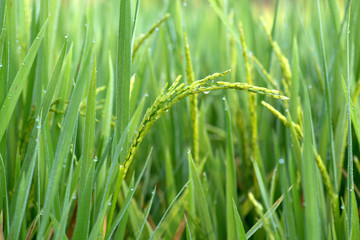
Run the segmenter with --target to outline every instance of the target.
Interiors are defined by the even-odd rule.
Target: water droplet
[[[94,39],[93,42],[94,43],[97,41]]]
[[[205,91],[202,93],[207,94],[211,91]]]
[[[146,92],[145,97],[148,97],[150,95],[147,93]]]
[[[109,206],[113,204],[111,203],[110,201],[108,204]]]
[[[282,158],[279,159],[279,164],[284,164],[284,159]]]
[[[37,36],[36,39],[40,39],[40,36]]]
[[[44,92],[45,95],[47,91],[46,90],[42,91]]]
[[[99,161],[98,160],[97,156],[95,156],[94,161],[95,162]]]
[[[184,2],[183,6],[186,7],[187,7],[187,2]]]
[[[188,188],[190,186],[187,184],[186,183],[185,188]]]
[[[69,36],[65,35],[65,39],[68,39],[68,37]]]
[[[160,30],[159,29],[158,26],[155,30],[156,31]]]
[[[23,61],[22,65],[24,66],[25,64]]]
[[[0,68],[4,65],[0,64]]]
[[[226,100],[225,96],[221,99],[225,101]]]
[[[35,139],[35,142],[38,142],[38,139]]]
[[[345,207],[344,205],[341,205],[341,208],[342,210],[346,208]]]
[[[123,147],[121,147],[120,151],[123,151]]]
[[[86,27],[89,25],[85,24],[85,28]]]
[[[42,127],[39,125],[37,125],[36,128],[39,129]]]
[[[72,197],[72,199],[76,200],[74,199],[76,199],[76,195],[74,194]]]
[[[170,110],[168,109],[165,111],[168,112]]]
[[[35,121],[38,122],[40,122],[38,121],[40,120],[38,116]]]
[[[130,191],[134,191],[134,188],[131,188]]]

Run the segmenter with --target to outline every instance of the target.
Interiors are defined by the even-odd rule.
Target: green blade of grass
[[[0,124],[0,138],[1,140],[8,126],[9,122],[19,98],[22,91],[26,83],[26,80],[29,73],[34,60],[47,27],[47,20],[42,27],[33,43],[28,52],[10,88],[0,110],[0,114],[2,117],[2,124]]]
[[[144,97],[139,105],[132,118],[125,130],[123,132],[118,144],[113,152],[112,158],[112,162],[110,170],[108,176],[107,182],[104,193],[102,201],[102,205],[104,203],[105,199],[109,193],[107,191],[115,166],[118,162],[117,159],[125,159],[125,151],[127,140],[129,137],[129,132],[133,132],[140,119],[140,114],[142,111],[145,101],[145,97]],[[112,201],[113,203],[110,210],[108,222],[108,226],[111,227],[112,218],[115,210],[115,205],[117,198],[114,197],[114,196],[119,194],[120,190],[121,184],[125,176],[124,172],[119,172],[114,193],[113,200]],[[123,171],[122,166],[120,166],[119,170]]]
[[[84,139],[81,158],[80,167],[81,168],[80,173],[78,209],[76,222],[76,226],[74,232],[74,239],[86,239],[88,236],[90,220],[90,207],[92,191],[92,186],[93,182],[94,172],[90,171],[91,165],[94,171],[93,155],[94,156],[95,121],[96,87],[96,61],[94,61],[88,92],[86,109]]]
[[[188,216],[191,216],[190,221],[188,224],[189,232],[192,232],[195,236],[195,228],[196,230],[195,222],[191,220],[193,220],[195,218],[196,214],[195,195],[194,183],[192,180],[189,184],[187,198],[186,205],[186,209]],[[188,174],[188,179],[191,179],[191,172],[189,169]],[[205,130],[204,131],[206,134]]]
[[[316,180],[315,164],[312,147],[313,143],[313,134],[311,116],[310,104],[307,89],[307,87],[304,83],[303,88],[305,93],[304,112],[304,140],[302,166],[302,174],[304,194],[305,210],[305,223],[306,239],[321,239],[322,234],[320,230],[321,226],[320,214],[318,206],[317,181]]]
[[[333,181],[335,192],[338,192],[338,185],[336,180],[337,178],[337,170],[338,172],[337,165],[337,161],[335,158],[334,133],[333,135],[332,111],[331,105],[330,84],[328,74],[327,64],[325,50],[324,39],[323,26],[322,26],[320,1],[318,0],[317,0],[318,20],[319,20],[320,42],[321,55],[322,65],[325,83],[325,95],[326,115],[327,119],[328,131],[330,135],[330,145],[333,173]]]
[[[188,240],[192,240],[192,236],[188,222],[187,218],[188,217],[184,216],[186,227],[186,239]]]
[[[353,203],[356,207],[356,200],[353,193],[354,189],[353,182],[354,184],[353,163],[353,156],[352,137],[351,116],[350,109],[351,105],[350,86],[350,44],[349,40],[350,32],[350,23],[351,1],[348,16],[347,22],[346,41],[346,54],[347,64],[346,62],[347,71],[346,69],[347,75],[347,114],[348,136],[347,142],[348,144],[348,148],[347,173],[348,174],[347,181],[348,205],[347,207],[348,211],[348,218],[349,220],[348,225],[349,237],[352,238],[352,232],[353,225],[357,226],[357,231],[354,236],[356,235],[359,237],[360,234],[358,226],[359,224],[358,217],[354,217],[358,221],[354,222],[353,221]],[[357,212],[355,209],[355,215],[357,215],[356,212]],[[354,200],[355,198],[355,204],[353,200]]]
[[[43,113],[48,113],[50,109],[53,99],[55,95],[56,89],[60,86],[61,82],[60,75],[67,49],[68,41],[67,39],[66,39],[61,52],[55,66],[48,85],[46,90],[42,104],[42,109]],[[47,115],[43,114],[42,117],[42,122],[45,122]]]
[[[135,37],[137,23],[139,10],[140,4],[140,0],[137,0],[136,3],[135,12],[133,21],[132,34],[132,42],[131,49],[133,49],[133,45]]]
[[[146,223],[147,223],[148,215],[149,217],[150,212],[153,202],[156,192],[156,187],[155,187],[152,192],[151,198],[149,203],[148,206],[148,207],[144,216],[144,219],[140,229],[137,235],[137,236],[136,240],[139,240],[141,236]]]
[[[264,215],[256,224],[252,226],[252,227],[246,234],[246,238],[248,239],[260,228],[261,228],[264,223],[265,220],[269,219],[284,199],[284,195],[281,195],[281,196],[272,206]]]
[[[170,14],[167,13],[157,22],[143,35],[137,39],[133,39],[132,55],[132,60],[134,60],[134,58],[139,49],[152,34],[156,31],[157,31],[158,27],[169,18]]]
[[[188,186],[188,181],[181,189],[179,192],[172,201],[161,218],[158,224],[152,234],[150,238],[150,240],[154,238],[158,230],[161,226],[165,219],[165,218],[172,207],[177,201],[181,195],[185,190]]]
[[[48,187],[46,193],[44,207],[44,211],[43,220],[40,226],[38,237],[42,237],[45,232],[55,196],[57,187],[56,189],[54,186],[58,186],[60,180],[61,170],[69,149],[70,145],[71,138],[74,128],[78,114],[78,111],[84,90],[89,80],[91,62],[93,61],[93,52],[94,44],[90,42],[84,57],[84,61],[80,67],[79,73],[76,84],[75,88],[72,93],[71,99],[65,117],[62,129],[60,133],[54,158],[54,162],[50,174]]]
[[[228,30],[233,36],[234,40],[240,45],[241,45],[240,40],[240,35],[238,30],[233,26],[228,18],[223,11],[218,5],[215,0],[209,0],[210,5],[215,12],[221,20],[222,22]]]
[[[167,201],[170,202],[173,200],[176,195],[176,186],[174,177],[173,168],[171,160],[170,151],[169,149],[166,150],[165,163],[165,167],[166,181],[167,191],[166,198],[167,196]]]
[[[191,181],[194,187],[195,197],[195,205],[197,210],[199,214],[199,218],[201,219],[201,227],[204,229],[206,238],[209,239],[215,239],[215,234],[211,220],[208,206],[204,190],[202,185],[201,184],[198,171],[197,171],[190,152],[188,154],[188,160],[189,168],[191,173],[191,177],[190,181]]]
[[[226,143],[226,160],[227,158],[226,165],[226,216],[227,222],[226,220],[227,232],[227,239],[235,239],[237,234],[235,220],[234,215],[233,200],[237,199],[236,188],[236,177],[235,166],[234,153],[232,137],[231,117],[230,112],[229,106],[225,98],[223,98],[225,107],[226,117],[227,134]]]
[[[266,209],[268,210],[271,208],[270,203],[271,205],[268,191],[266,187],[266,183],[262,177],[259,166],[258,165],[256,162],[257,161],[252,161],[253,166],[258,183],[261,195],[262,198],[265,204]],[[278,220],[276,216],[277,215],[270,215],[271,224],[273,228],[273,230],[280,231],[281,227],[278,223],[277,225]],[[276,232],[277,234],[279,233],[277,232]]]
[[[290,93],[289,108],[290,113],[292,118],[294,122],[297,122],[297,108],[298,104],[299,86],[299,73],[300,75],[299,66],[299,62],[298,45],[297,40],[295,37],[293,41],[292,58],[292,66],[291,70],[292,74],[291,87]]]
[[[101,210],[97,219],[93,227],[92,228],[90,235],[88,239],[91,240],[99,239],[99,237],[103,237],[101,230],[103,223],[103,219],[105,218],[109,205],[110,207],[111,200],[110,198],[103,208],[101,208]]]
[[[81,196],[79,198],[79,204],[78,202],[79,209],[77,212],[77,220],[75,230],[73,237],[73,239],[88,239],[88,235],[90,222],[90,215],[92,191],[94,178],[94,172],[95,166],[94,162],[92,162],[85,180],[84,187],[81,192]]]
[[[105,142],[109,140],[111,129],[111,121],[113,105],[114,95],[113,87],[114,83],[113,70],[113,65],[110,52],[109,53],[109,78],[106,91],[106,95],[103,113],[102,132],[103,137],[104,135],[104,140]]]
[[[40,46],[39,51],[37,57],[36,72],[35,89],[35,103],[37,109],[41,105],[43,93],[43,88],[48,84],[49,72],[49,63],[50,59],[49,54],[51,53],[49,50],[49,32],[52,31],[50,24],[48,30],[44,34],[43,40]],[[50,5],[50,1],[46,0],[41,0],[40,3],[39,24],[43,24],[48,21],[47,18],[49,18],[49,22],[51,17],[49,11]]]
[[[234,200],[232,201],[233,207],[233,213],[235,220],[235,221],[236,239],[241,240],[245,240],[247,239],[245,233],[245,232],[242,221],[239,214],[235,201]]]
[[[6,86],[7,84],[7,80],[5,68],[4,69],[3,63],[4,59],[3,58],[5,47],[5,28],[2,28],[0,38],[0,85],[2,86]],[[0,105],[2,105],[5,99],[7,91],[7,89],[6,87],[2,87],[0,90]],[[6,25],[6,22],[5,23]]]
[[[18,234],[16,229],[18,225],[21,225],[19,221],[21,221],[25,210],[29,192],[31,185],[31,180],[33,176],[35,164],[36,163],[35,159],[38,143],[40,129],[44,127],[44,126],[49,109],[49,105],[53,98],[56,87],[60,81],[57,81],[59,76],[66,50],[67,44],[64,44],[63,49],[60,55],[51,78],[45,97],[42,104],[42,111],[38,110],[37,114],[36,125],[35,125],[31,136],[29,142],[29,146],[26,153],[23,163],[22,170],[25,174],[25,183],[20,183],[17,189],[22,192],[21,198],[16,201],[16,205],[12,204],[11,209],[15,209],[14,213],[18,217],[11,220],[15,230],[14,237]]]
[[[114,222],[107,232],[105,238],[106,240],[110,239],[115,231],[115,230],[124,216],[126,212],[127,212],[134,195],[135,191],[137,188],[144,173],[147,166],[148,162],[150,158],[151,152],[150,152],[146,161],[144,164],[144,166],[141,171],[136,182],[134,186],[130,187],[130,190],[127,195],[123,205],[120,211],[114,220]]]
[[[120,154],[124,154],[125,150],[124,151],[125,140],[127,137],[129,130],[129,129],[131,122],[130,122],[129,126],[126,128],[121,137],[120,140],[116,146],[114,140],[112,140],[112,148],[115,148],[115,150],[111,150],[113,154],[111,158],[112,160],[111,165],[109,171],[108,169],[107,177],[105,185],[101,202],[100,208],[103,208],[106,201],[107,201],[109,194],[110,196],[110,191],[114,191],[116,190],[109,189],[111,184],[111,180],[112,180],[115,169],[115,168],[118,164],[117,159],[119,158]],[[100,164],[101,163],[105,162],[102,160],[100,160]]]
[[[0,0],[0,27],[2,28],[4,20],[5,12],[6,0]]]
[[[6,179],[5,167],[3,159],[0,153],[0,163],[1,177],[0,181],[2,188],[1,186],[0,196],[1,200],[0,201],[1,202],[0,207],[2,209],[3,213],[2,212],[3,218],[3,227],[2,227],[5,234],[5,238],[7,236],[10,230],[9,210],[8,199],[8,195]]]
[[[184,192],[184,194],[180,196],[174,196],[178,199],[175,201],[171,201],[170,204],[172,204],[171,208],[167,207],[168,208],[164,211],[168,210],[165,215],[162,215],[161,218],[163,218],[161,225],[158,224],[159,228],[156,230],[156,234],[154,234],[153,239],[157,239],[162,237],[166,239],[172,239],[176,237],[178,232],[179,227],[182,223],[183,218],[182,217],[185,212],[184,202],[187,196],[186,192]]]
[[[14,200],[12,201],[11,212],[10,212],[12,216],[9,236],[14,239],[18,239],[20,234],[22,222],[24,216],[32,179],[34,171],[35,166],[38,147],[38,142],[41,125],[41,122],[38,121],[37,125],[35,126],[33,131],[31,144],[29,147],[29,152],[28,150],[25,157],[29,162],[28,171],[24,171],[19,178],[19,182],[16,187],[16,196],[14,196]]]
[[[280,0],[276,0],[275,7],[275,12],[273,21],[272,25],[271,34],[272,39],[276,38],[275,37],[276,31],[276,25],[278,17],[278,14],[280,6]],[[271,44],[269,44],[270,53],[268,59],[267,64],[267,68],[269,72],[270,70],[272,65],[272,61],[273,47],[272,49]]]
[[[115,86],[116,90],[116,112],[115,131],[116,129],[115,139],[118,141],[120,138],[122,133],[128,124],[130,120],[130,83],[131,61],[131,0],[121,0],[120,7],[120,15],[118,33],[118,49],[116,67],[116,82]]]
[[[73,164],[75,156],[75,152],[73,152],[73,155],[71,163],[68,177],[67,184],[65,192],[64,201],[61,218],[60,219],[58,230],[55,234],[54,239],[57,240],[63,239],[64,234],[65,236],[66,223],[70,209],[72,202],[71,203],[70,193],[73,174]],[[73,141],[75,144],[76,142],[76,134],[74,134]]]
[[[284,194],[285,198],[283,206],[283,212],[286,213],[284,217],[285,217],[285,227],[287,236],[298,236],[296,229],[295,218],[295,216],[292,203],[292,198],[291,194],[287,192],[287,190],[290,186],[289,187],[289,182],[287,174],[287,167],[285,163],[284,159],[280,159],[279,162],[279,170],[281,185],[281,190]]]
[[[350,198],[351,196],[353,202],[352,205],[352,221],[351,219],[352,225],[350,235],[350,239],[353,240],[355,240],[360,239],[360,224],[359,220],[358,209],[355,194],[352,190]]]

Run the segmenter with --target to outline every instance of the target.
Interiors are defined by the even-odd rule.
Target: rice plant
[[[165,0],[143,1],[139,0],[79,1],[53,0],[0,0],[0,189],[0,239],[293,239],[360,239],[359,206],[360,163],[358,159],[360,136],[359,108],[360,80],[360,1],[322,0],[308,1]]]

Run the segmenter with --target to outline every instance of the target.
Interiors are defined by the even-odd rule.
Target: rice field
[[[359,206],[360,192],[360,110],[359,105],[360,81],[360,0],[253,1],[219,0],[107,0],[0,0],[0,181],[0,240],[35,239],[189,239],[345,239],[360,240]]]

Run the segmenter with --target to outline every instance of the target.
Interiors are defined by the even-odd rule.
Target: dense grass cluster
[[[359,210],[360,164],[359,160],[360,126],[359,116],[360,72],[360,1],[327,0],[306,1],[168,0],[147,1],[135,0],[78,0],[0,0],[0,195],[0,239],[288,239],[360,239]]]

